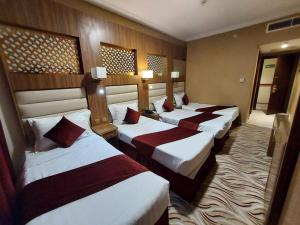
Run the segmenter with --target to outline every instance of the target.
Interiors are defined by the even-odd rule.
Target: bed
[[[101,137],[93,133],[87,126],[85,131],[70,147],[64,148],[54,146],[49,150],[37,151],[37,146],[41,147],[46,145],[36,145],[26,151],[26,158],[24,166],[23,186],[21,202],[21,213],[22,217],[21,224],[43,224],[47,225],[56,224],[126,224],[168,224],[169,182],[149,171],[144,167],[129,158],[109,144]],[[85,115],[90,115],[85,96],[85,91],[79,88],[69,89],[17,92],[16,99],[22,120],[34,124],[39,125],[58,117],[64,116],[71,120],[75,116],[84,115],[73,123],[89,124],[89,120]],[[47,205],[46,208],[54,204],[51,198],[40,194],[45,192],[37,188],[37,184],[43,181],[42,185],[51,183],[55,177],[65,177],[64,182],[58,183],[59,187],[67,186],[71,193],[77,188],[73,187],[87,179],[93,180],[94,176],[101,177],[118,170],[123,167],[126,171],[133,166],[140,170],[133,175],[124,176],[118,172],[119,176],[105,177],[105,185],[98,191],[94,191],[72,201],[66,202],[58,207],[45,211],[33,217],[27,207],[32,206],[33,211],[40,211],[35,202]],[[99,164],[97,172],[82,176],[82,168],[89,168]],[[77,174],[77,178],[72,180],[67,177],[72,174]],[[63,192],[66,190],[52,190],[52,194]],[[81,195],[86,189],[78,187]],[[86,183],[87,189],[95,183]],[[44,196],[41,200],[31,196]],[[107,171],[99,174],[98,171]],[[103,181],[97,180],[98,184]],[[51,182],[46,182],[49,178]]]
[[[173,90],[175,103],[177,108],[180,108],[186,110],[197,111],[197,110],[201,112],[207,110],[212,111],[212,113],[217,114],[228,116],[231,118],[232,123],[234,126],[239,124],[240,123],[239,114],[239,108],[236,106],[228,107],[224,107],[211,104],[204,104],[200,103],[190,102],[186,105],[183,104],[182,99],[185,93],[184,86],[184,82],[175,82],[173,85]]]
[[[221,148],[225,141],[229,137],[228,132],[232,124],[230,116],[226,115],[219,115],[215,114],[198,112],[188,110],[178,109],[176,108],[168,113],[163,107],[163,104],[166,98],[166,87],[165,83],[159,83],[157,84],[151,84],[151,87],[149,87],[149,107],[154,107],[157,113],[159,113],[161,121],[171,124],[180,126],[186,124],[186,126],[192,125],[197,125],[196,129],[206,132],[212,133],[215,139],[215,145],[214,150],[217,151]],[[200,121],[197,123],[194,121]],[[159,92],[156,90],[160,90]]]
[[[118,116],[116,110],[117,107],[131,107],[137,111],[138,94],[136,85],[124,85],[122,86],[110,86],[106,87],[106,94],[108,106],[114,120],[114,124],[118,127],[119,139],[119,144],[120,150],[147,167],[154,172],[170,181],[170,187],[180,196],[187,200],[192,200],[202,180],[214,164],[215,158],[211,151],[214,143],[212,133],[200,132],[191,136],[155,146],[155,149],[151,155],[146,156],[142,153],[133,140],[137,137],[150,134],[172,130],[178,127],[145,117],[141,116],[137,124],[128,124],[118,121]]]

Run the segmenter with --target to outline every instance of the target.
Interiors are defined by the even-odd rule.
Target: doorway
[[[257,68],[255,82],[253,89],[253,94],[251,103],[250,114],[249,118],[248,123],[253,124],[260,126],[272,128],[275,114],[280,113],[286,113],[294,80],[299,59],[299,53],[274,53],[270,54],[260,54],[257,65]]]

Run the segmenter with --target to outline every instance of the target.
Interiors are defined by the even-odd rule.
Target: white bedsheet
[[[38,217],[30,221],[27,225],[56,225],[60,224],[71,225],[81,225],[85,224],[94,225],[105,225],[144,224],[142,225],[154,224],[160,217],[168,206],[169,200],[169,182],[151,172],[144,172],[116,184],[106,189],[60,207]],[[25,173],[25,182],[26,184],[42,178],[79,167],[117,155],[122,154],[102,138],[94,134],[81,139],[68,148],[59,148],[44,152],[34,153],[26,152]]]
[[[232,123],[239,115],[239,108],[237,107],[233,107],[225,109],[224,109],[213,112],[213,114],[217,114],[230,116]],[[185,110],[190,110],[194,111],[200,108],[203,108],[215,106],[217,105],[206,104],[194,103],[190,103],[187,105],[182,105],[182,109]]]
[[[213,134],[215,138],[220,139],[224,137],[224,136],[229,130],[232,124],[231,117],[224,115],[219,117],[199,124],[199,126],[198,130],[211,133]],[[189,111],[191,110],[174,109],[173,111],[169,112],[164,112],[160,114],[160,117],[162,121],[170,124],[177,125],[178,125],[179,121],[182,119],[190,117],[201,114],[201,112]]]
[[[213,135],[209,133],[202,132],[198,134],[184,139],[169,143],[157,146],[152,156],[153,159],[175,172],[190,178],[194,179],[197,173],[203,164],[210,154],[210,150],[213,146]],[[175,126],[141,116],[139,122],[136,124],[126,124],[118,125],[119,139],[133,146],[131,142],[134,137],[145,134],[161,131],[170,129],[175,127]]]

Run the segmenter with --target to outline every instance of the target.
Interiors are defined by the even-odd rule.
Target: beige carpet
[[[234,225],[245,224],[249,225],[256,224],[263,224],[264,218],[264,189],[266,184],[271,158],[266,156],[266,152],[269,140],[270,133],[270,129],[255,126],[249,124],[245,124],[231,131],[230,138],[226,143],[222,151],[216,156],[217,164],[214,169],[203,183],[196,197],[192,203],[186,202],[175,194],[171,192],[171,203],[169,210],[170,224],[211,224]]]

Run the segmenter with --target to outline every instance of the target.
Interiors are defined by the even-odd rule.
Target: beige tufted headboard
[[[185,83],[183,82],[174,82],[173,85],[173,93],[175,93],[184,92],[185,90]]]
[[[153,83],[148,85],[149,95],[149,109],[153,110],[153,102],[156,101],[156,100],[166,96],[167,94],[166,87],[166,83]]]
[[[115,104],[119,104],[117,103],[123,104],[135,102],[139,101],[138,100],[138,89],[137,85],[120,85],[118,86],[107,86],[106,89],[106,95],[107,103],[108,105]]]
[[[16,101],[20,114],[22,120],[24,121],[29,118],[42,117],[66,114],[71,112],[89,108],[88,107],[85,90],[84,88],[72,88],[68,89],[59,89],[45,90],[23,91],[19,91],[15,92]]]

